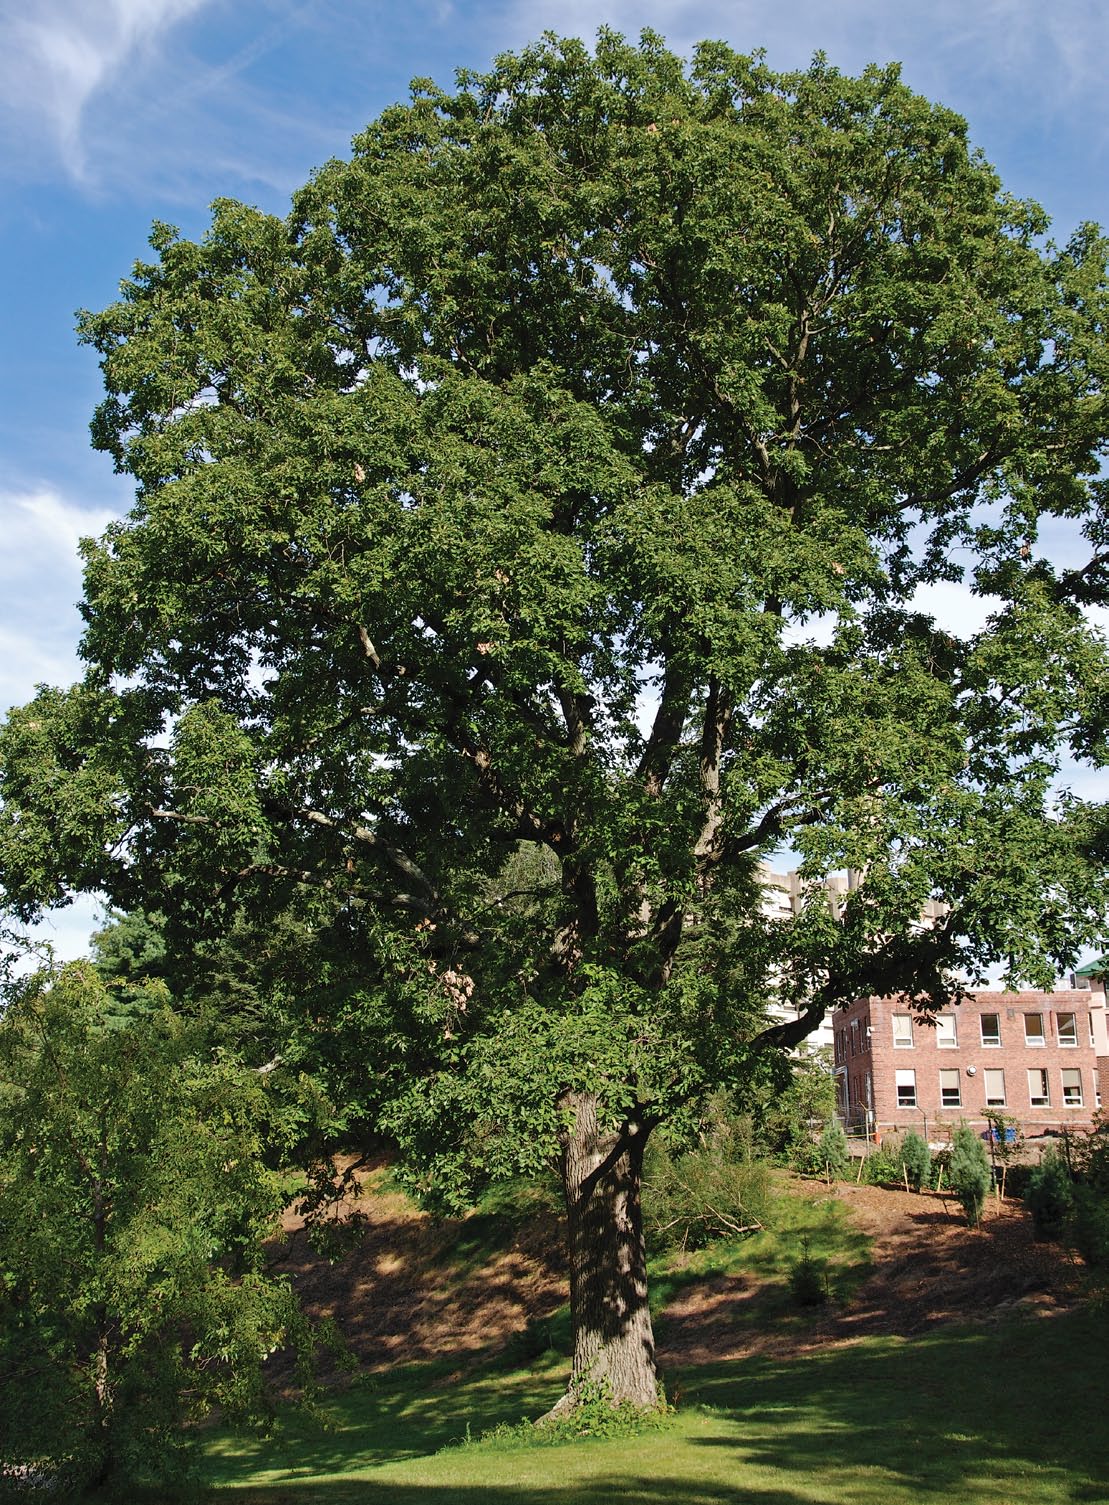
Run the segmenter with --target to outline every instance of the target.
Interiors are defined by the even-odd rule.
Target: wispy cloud
[[[5,546],[0,558],[0,595],[4,602],[4,622],[0,627],[0,712],[31,697],[38,682],[66,684],[81,673],[75,650],[82,626],[76,604],[81,597],[81,566],[78,554],[79,538],[102,532],[113,514],[103,509],[92,511],[76,506],[53,489],[43,488],[22,493],[0,492],[0,518]]]
[[[611,0],[601,9],[587,0],[511,0],[497,13],[504,40],[517,45],[549,27],[564,35],[592,36],[601,23],[635,36],[645,26],[661,32],[675,49],[683,51],[705,37],[725,39],[742,51],[766,47],[772,67],[803,66],[816,49],[826,50],[835,64],[854,71],[869,62],[904,61],[913,86],[960,108],[990,108],[990,98],[1004,95],[1011,110],[1016,89],[1027,103],[1063,112],[1081,112],[1094,99],[1103,116],[1103,62],[1109,42],[1109,11],[1101,0],[982,0],[936,0],[926,6],[889,4],[889,0],[797,0],[790,5],[764,0]]]
[[[145,61],[176,24],[206,6],[211,0],[86,0],[78,7],[69,0],[39,0],[33,11],[0,20],[0,82],[9,110],[18,110],[32,129],[36,124],[51,136],[68,170],[79,179],[87,170],[82,125],[86,108],[96,94],[112,85],[125,69]]]
[[[403,91],[412,72],[432,70],[411,66],[421,47],[443,42],[441,28],[462,24],[443,0],[414,0],[385,26],[377,0],[352,6],[348,0],[113,0],[42,0],[20,12],[0,1],[0,177],[40,181],[56,177],[59,168],[85,192],[185,203],[194,208],[216,193],[249,194],[282,207],[288,193],[322,160],[345,150],[354,131]],[[453,55],[445,71],[464,59]]]

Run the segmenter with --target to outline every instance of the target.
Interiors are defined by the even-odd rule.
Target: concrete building
[[[902,998],[859,998],[833,1019],[833,1055],[838,1109],[847,1125],[880,1134],[912,1128],[933,1142],[946,1140],[960,1120],[985,1130],[987,1108],[1018,1120],[1026,1137],[1067,1128],[1088,1128],[1109,1087],[1109,1043],[1103,970],[1084,969],[1070,989],[1047,992],[981,991],[926,1020]]]

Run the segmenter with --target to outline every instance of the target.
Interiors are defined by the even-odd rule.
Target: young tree
[[[999,955],[1017,976],[1041,980],[1104,922],[1106,826],[1080,801],[1050,795],[1061,752],[1104,757],[1104,655],[1080,608],[1105,592],[1105,245],[1092,228],[1053,248],[1041,210],[1006,196],[956,116],[911,94],[892,67],[847,79],[823,62],[788,76],[710,42],[687,65],[646,32],[637,47],[603,31],[594,50],[552,37],[444,90],[422,81],[299,192],[285,221],[224,200],[199,244],[160,224],[117,305],[81,320],[108,387],[93,437],[138,484],[135,511],[87,548],[85,682],[13,713],[2,738],[2,875],[11,902],[28,911],[87,887],[168,915],[183,937],[222,925],[230,908],[264,927],[298,891],[313,890],[323,934],[344,928],[356,959],[335,1001],[312,1000],[314,1027],[359,1030],[368,1108],[396,1137],[422,1193],[457,1203],[478,1178],[559,1159],[568,1209],[575,1347],[568,1406],[583,1376],[642,1406],[657,1393],[638,1192],[646,1138],[767,1051],[795,1045],[835,1003],[871,990],[938,1004]],[[797,916],[772,924],[762,913],[758,860],[790,840],[813,887]],[[957,637],[917,604],[919,586],[960,579],[994,605],[982,632]],[[845,866],[866,876],[834,916],[817,880]],[[1055,565],[1038,541],[1042,519],[1086,550]],[[922,931],[917,918],[931,897],[950,906],[943,924]],[[773,997],[796,1007],[789,1024],[765,1024]]]
[[[257,1414],[264,1397],[261,1363],[281,1343],[305,1338],[305,1325],[288,1285],[264,1276],[261,1245],[283,1203],[282,1186],[261,1160],[262,1083],[256,1074],[202,1050],[202,1041],[153,994],[124,1021],[90,966],[25,979],[0,1023],[0,1366],[5,1402],[0,1411],[0,1475],[15,1467],[43,1473],[42,1482],[75,1495],[154,1478],[164,1490],[181,1477],[182,1425],[217,1402],[233,1413]]]
[[[991,1172],[984,1145],[965,1121],[957,1127],[953,1134],[949,1168],[952,1189],[962,1205],[969,1224],[975,1227],[979,1226],[991,1180]]]

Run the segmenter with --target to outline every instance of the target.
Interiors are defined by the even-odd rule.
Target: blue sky
[[[1011,190],[1044,203],[1062,239],[1084,218],[1109,223],[1109,95],[1104,88],[1104,60],[1109,54],[1109,6],[1090,0],[935,0],[925,8],[900,0],[688,0],[609,0],[408,1],[402,7],[362,0],[41,0],[0,0],[0,287],[0,710],[29,698],[37,681],[64,683],[77,676],[77,540],[129,506],[129,489],[88,446],[87,423],[100,391],[95,359],[73,337],[74,311],[111,302],[155,219],[170,220],[191,236],[203,232],[210,200],[228,194],[282,213],[290,192],[327,158],[345,153],[352,134],[422,75],[448,83],[456,65],[483,66],[496,52],[523,44],[546,29],[589,37],[604,23],[630,33],[651,25],[682,51],[703,37],[722,37],[743,51],[764,46],[774,67],[802,66],[817,48],[845,71],[898,59],[911,86],[965,114],[973,135]],[[83,945],[90,917],[87,905],[56,919],[53,933],[63,952]],[[962,622],[974,607],[954,591],[935,604]]]

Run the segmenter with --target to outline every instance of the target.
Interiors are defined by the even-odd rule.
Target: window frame
[[[1024,1024],[1024,1043],[1027,1048],[1045,1048],[1047,1043],[1044,1029],[1044,1016],[1042,1012],[1027,1012],[1023,1014]],[[1029,1020],[1039,1020],[1039,1033],[1037,1037],[1029,1034]]]
[[[1077,1067],[1063,1067],[1061,1071],[1061,1100],[1063,1108],[1084,1108],[1084,1092],[1081,1069]],[[1068,1075],[1076,1079],[1077,1097],[1068,1097]]]
[[[1001,1048],[1002,1041],[1001,1036],[1001,1015],[997,1012],[979,1015],[980,1029],[980,1043],[983,1048]],[[987,1038],[985,1023],[988,1018],[996,1022],[996,1034]]]
[[[903,1013],[893,1013],[891,1017],[891,1026],[893,1033],[893,1048],[897,1049],[914,1048],[913,1027],[913,1015]],[[898,1038],[898,1023],[903,1020],[907,1022],[907,1038]]]
[[[1078,1032],[1077,1015],[1074,1011],[1056,1012],[1056,1032],[1058,1045],[1063,1048],[1078,1048]],[[1070,1028],[1068,1034],[1064,1036],[1064,1020],[1070,1021]]]
[[[895,1072],[895,1086],[896,1106],[900,1109],[914,1109],[918,1107],[918,1098],[916,1078],[916,1072],[914,1068],[897,1068]],[[912,1101],[902,1100],[903,1091],[911,1092]],[[911,1078],[911,1080],[900,1080],[903,1078]]]
[[[983,1068],[983,1079],[984,1101],[986,1107],[1005,1107],[1007,1103],[1005,1076],[1004,1068]],[[991,1096],[990,1077],[1000,1078],[1000,1097],[995,1095]]]
[[[1029,1101],[1030,1107],[1051,1107],[1049,1074],[1046,1067],[1026,1068]],[[1038,1077],[1043,1090],[1042,1094],[1033,1092],[1032,1076]]]
[[[958,1067],[941,1069],[939,1073],[939,1084],[940,1104],[941,1108],[959,1108],[963,1106],[961,1091],[961,1073]],[[950,1079],[945,1086],[945,1078],[949,1079],[954,1078],[954,1087],[950,1086]],[[954,1096],[950,1097],[953,1090]]]
[[[936,1044],[939,1049],[958,1049],[958,1033],[956,1016],[952,1014],[936,1014]],[[950,1029],[950,1038],[940,1031]]]

